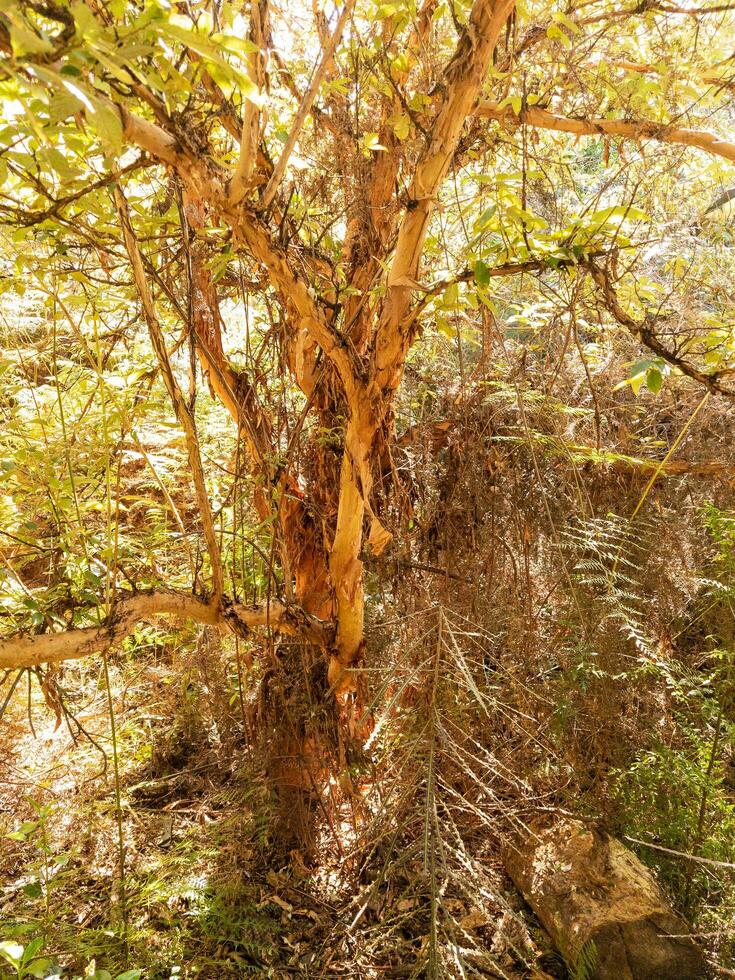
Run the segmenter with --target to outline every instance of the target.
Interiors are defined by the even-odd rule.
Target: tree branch
[[[123,137],[143,149],[160,162],[176,168],[185,167],[189,162],[186,154],[176,138],[156,124],[142,118],[110,100],[104,100],[109,102],[110,107],[116,109],[120,116],[123,128]]]
[[[239,158],[229,186],[230,203],[236,204],[245,196],[256,164],[261,128],[261,115],[259,105],[251,100],[247,100],[244,109]],[[250,39],[258,48],[249,55],[249,65],[252,78],[260,94],[266,87],[266,46],[268,14],[268,0],[251,0],[251,16]]]
[[[3,216],[2,223],[14,223],[24,227],[30,227],[58,216],[63,209],[79,200],[86,195],[116,182],[121,175],[128,174],[140,169],[152,166],[155,163],[144,154],[120,169],[119,173],[110,173],[99,179],[64,197],[55,199],[49,192],[45,192],[46,197],[53,202],[50,206],[42,210],[23,210],[19,208],[12,208],[5,205],[0,206],[0,212]]]
[[[184,431],[190,467],[212,571],[212,585],[215,598],[219,599],[224,589],[224,574],[219,543],[215,529],[211,504],[208,496],[194,418],[174,375],[146,277],[140,252],[131,222],[127,203],[121,188],[118,184],[115,189],[115,198],[119,213],[126,247],[130,260],[134,279],[148,326],[152,344],[160,366],[164,382],[172,402],[179,423]]]
[[[354,7],[355,0],[347,0],[334,30],[323,50],[322,57],[291,127],[287,140],[264,192],[260,205],[263,210],[267,209],[274,197],[285,172],[287,164],[307,116],[310,112],[322,81],[327,71],[348,19]],[[233,192],[233,201],[237,199],[240,187],[234,187]]]
[[[373,443],[402,374],[403,364],[412,334],[402,323],[411,301],[428,224],[435,207],[437,191],[448,170],[465,121],[483,85],[499,33],[513,7],[515,0],[475,0],[470,21],[445,72],[447,83],[446,96],[432,127],[432,140],[419,158],[409,190],[409,205],[400,226],[396,248],[388,279],[388,290],[375,335],[369,391],[361,384],[358,398],[350,399],[351,413],[345,431],[344,451],[341,468],[337,524],[330,556],[330,571],[337,607],[336,657],[331,658],[328,679],[338,693],[346,689],[345,670],[358,657],[363,639],[364,597],[362,551],[364,513],[371,517],[371,543],[376,554],[385,548],[390,536],[368,505],[372,486],[371,455]]]
[[[623,326],[641,343],[668,363],[674,366],[684,374],[701,384],[711,392],[730,398],[735,398],[735,392],[723,386],[717,373],[707,374],[701,371],[667,348],[659,339],[647,323],[638,321],[627,312],[620,303],[609,274],[592,260],[586,260],[585,265],[599,289],[606,307],[616,320]]]
[[[292,268],[284,251],[274,244],[268,232],[254,213],[242,206],[229,206],[224,189],[227,180],[207,158],[200,159],[191,154],[176,137],[155,124],[141,118],[109,100],[109,105],[118,111],[122,120],[124,137],[144,150],[161,163],[172,167],[189,190],[193,201],[204,200],[229,224],[237,238],[244,243],[255,260],[265,268],[273,285],[281,295],[283,301],[295,311],[299,329],[305,329],[335,365],[349,403],[355,406],[363,395],[363,387],[348,344],[333,328],[311,294],[307,284]]]
[[[514,0],[475,0],[467,29],[460,39],[454,55],[445,71],[446,91],[443,103],[432,127],[432,138],[418,162],[408,193],[409,205],[400,226],[393,262],[388,277],[388,293],[378,326],[375,345],[374,384],[378,390],[393,390],[399,382],[410,338],[400,327],[408,310],[418,277],[420,260],[429,222],[436,205],[438,191],[451,163],[465,120],[470,113],[483,85],[500,32],[514,6]]]
[[[537,107],[529,107],[516,114],[510,106],[501,108],[500,103],[490,101],[481,103],[476,110],[476,116],[514,125],[526,124],[533,127],[569,133],[576,136],[603,135],[639,140],[650,139],[666,143],[695,147],[735,163],[735,144],[705,131],[680,128],[650,121],[629,121],[600,118],[579,118],[562,116]]]
[[[579,258],[561,258],[552,263],[549,257],[502,263],[488,268],[485,273],[491,278],[499,278],[535,272],[554,272],[579,266],[581,261]],[[416,285],[424,294],[410,310],[401,325],[403,331],[410,330],[429,302],[435,297],[452,285],[475,280],[475,272],[471,269],[465,269],[454,277],[440,280],[430,285]],[[622,246],[614,249],[591,253],[589,257],[610,255],[619,251]]]
[[[344,297],[343,323],[352,343],[362,353],[371,337],[373,311],[367,301],[370,289],[380,276],[394,239],[399,210],[396,205],[395,190],[404,153],[389,120],[397,114],[411,112],[405,97],[405,87],[409,74],[410,59],[399,71],[396,62],[389,63],[386,46],[383,57],[386,78],[394,91],[382,97],[380,120],[376,125],[379,142],[386,150],[372,154],[369,164],[369,177],[358,187],[358,197],[347,225],[343,249],[351,292]],[[425,46],[437,0],[424,0],[406,43],[406,49],[418,59]],[[389,44],[395,33],[394,17],[389,17],[382,23],[383,42]]]
[[[251,254],[266,270],[272,283],[288,306],[295,311],[298,327],[307,331],[336,367],[349,404],[354,406],[359,402],[362,391],[358,368],[353,360],[348,343],[331,325],[311,294],[305,281],[294,272],[283,250],[276,245],[257,217],[243,207],[224,209],[223,215],[235,232],[244,242]]]
[[[17,669],[77,659],[108,650],[133,632],[138,623],[158,615],[166,615],[211,626],[225,625],[233,632],[243,635],[248,629],[265,626],[288,635],[301,636],[326,649],[330,646],[333,634],[332,625],[306,613],[303,609],[277,600],[253,605],[226,603],[214,604],[189,594],[166,589],[158,589],[148,593],[129,594],[119,597],[108,616],[100,626],[74,629],[56,633],[0,639],[0,669]]]

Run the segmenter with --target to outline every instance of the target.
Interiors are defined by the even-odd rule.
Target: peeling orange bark
[[[380,435],[390,427],[391,399],[402,377],[404,361],[416,329],[410,313],[425,238],[441,184],[451,165],[465,122],[479,98],[502,29],[514,7],[514,0],[476,0],[454,55],[445,71],[446,86],[430,130],[431,136],[415,167],[387,281],[387,294],[380,305],[366,294],[391,249],[397,205],[395,160],[383,153],[373,164],[365,208],[351,228],[349,271],[360,298],[346,298],[347,315],[341,332],[285,249],[274,241],[264,213],[247,206],[232,190],[232,179],[213,162],[192,152],[186,144],[159,127],[120,109],[124,135],[178,173],[194,206],[208,209],[231,227],[234,240],[265,270],[282,303],[287,321],[286,359],[297,383],[311,397],[325,399],[320,407],[326,416],[346,417],[333,539],[330,544],[308,514],[300,487],[265,468],[265,480],[282,502],[278,512],[288,559],[305,607],[325,614],[333,602],[338,636],[330,674],[340,689],[348,683],[342,677],[359,655],[363,643],[364,597],[362,552],[366,515],[371,521],[370,544],[378,552],[391,539],[371,507],[372,466]],[[255,394],[228,364],[223,352],[215,298],[203,280],[198,286],[201,302],[198,341],[212,387],[237,420],[256,458],[260,439]],[[432,2],[427,0],[410,43],[420,45],[431,20]],[[336,380],[340,389],[339,403],[330,401],[329,388]],[[326,378],[317,366],[318,350],[327,361]]]
[[[216,289],[207,264],[206,243],[196,238],[190,245],[191,268],[192,313],[197,357],[213,392],[232,415],[247,446],[254,483],[254,505],[261,520],[269,519],[276,510],[288,567],[295,578],[295,597],[307,612],[327,620],[333,615],[326,552],[321,532],[307,509],[302,490],[292,473],[276,471],[272,460],[273,434],[267,410],[259,403],[257,392],[245,373],[232,367],[224,352],[222,337],[223,326]],[[203,215],[200,208],[188,201],[186,208],[187,218],[192,227],[202,227]]]

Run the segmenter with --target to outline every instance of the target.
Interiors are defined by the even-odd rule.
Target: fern
[[[587,596],[597,613],[596,620],[599,629],[613,624],[620,629],[641,653],[650,658],[654,653],[654,642],[647,630],[646,623],[644,592],[639,577],[646,557],[645,542],[649,526],[640,521],[634,522],[611,514],[604,517],[576,521],[568,526],[562,534],[561,547],[572,559],[572,579]]]
[[[591,980],[597,965],[598,953],[594,940],[590,940],[583,945],[579,953],[574,967],[572,973],[573,980]]]
[[[379,731],[371,742],[378,755],[387,754],[375,764],[385,775],[365,803],[372,816],[365,824],[355,852],[366,855],[362,867],[372,867],[373,881],[356,896],[348,936],[358,929],[373,962],[410,962],[409,976],[434,979],[479,976],[507,976],[506,968],[484,932],[501,916],[509,929],[502,942],[517,963],[527,968],[534,957],[526,926],[504,897],[501,878],[484,858],[479,844],[490,830],[497,831],[499,814],[508,814],[507,800],[512,793],[530,794],[530,789],[516,772],[508,769],[479,734],[510,709],[496,700],[496,679],[488,665],[500,639],[441,606],[427,610],[428,629],[420,629],[417,641],[385,652],[389,655],[401,654],[390,666],[390,683],[381,685],[375,698]],[[384,903],[380,920],[369,925],[370,908]]]

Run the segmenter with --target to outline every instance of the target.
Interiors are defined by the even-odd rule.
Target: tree
[[[66,618],[37,622],[35,634],[0,641],[0,667],[19,667],[75,657],[112,646],[144,618],[161,613],[227,626],[238,635],[262,625],[317,645],[328,663],[327,684],[344,706],[357,695],[354,668],[364,653],[365,553],[386,554],[405,521],[391,494],[396,406],[412,346],[427,329],[460,336],[459,317],[492,329],[508,301],[493,289],[499,279],[571,285],[574,307],[627,329],[652,355],[633,377],[656,391],[667,373],[684,373],[717,395],[731,397],[732,332],[705,295],[694,313],[678,301],[694,272],[684,243],[657,285],[636,276],[651,221],[636,199],[651,196],[646,158],[662,161],[669,187],[704,166],[715,179],[735,161],[735,145],[722,136],[730,120],[731,58],[718,34],[729,15],[727,3],[694,10],[671,3],[550,5],[478,0],[472,4],[346,4],[331,15],[255,0],[243,12],[238,5],[11,1],[0,16],[2,91],[11,118],[2,133],[3,220],[12,231],[16,262],[3,285],[20,290],[29,271],[51,296],[52,316],[79,327],[68,299],[80,293],[91,321],[117,317],[114,333],[84,341],[100,372],[121,337],[132,344],[138,323],[125,321],[125,301],[133,296],[150,343],[135,383],[139,398],[151,386],[150,351],[183,434],[207,563],[186,581],[142,574],[132,590],[110,545],[87,557],[101,591]],[[196,417],[196,366],[231,418],[250,473],[253,507],[272,541],[266,600],[250,605],[241,601],[242,577],[222,535],[238,529],[212,502],[212,467],[203,457]],[[611,171],[581,210],[544,200],[564,171],[565,141],[546,132],[586,137]],[[233,302],[241,318],[255,308],[261,323],[248,333],[244,358],[228,347],[224,326]],[[121,465],[122,437],[109,453],[106,479]]]

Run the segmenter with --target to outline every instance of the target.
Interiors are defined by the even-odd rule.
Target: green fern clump
[[[573,585],[578,587],[577,603],[582,596],[591,608],[592,615],[586,625],[587,636],[612,628],[618,630],[633,643],[639,654],[649,655],[654,645],[648,629],[646,615],[646,598],[641,581],[641,573],[647,558],[646,539],[651,530],[647,524],[609,514],[603,518],[591,518],[570,523],[563,534],[561,543],[562,549],[571,559]]]
[[[590,980],[594,975],[594,971],[597,965],[598,956],[598,952],[594,941],[590,940],[580,949],[572,974],[573,980]]]
[[[620,776],[618,783],[618,797],[622,807],[622,821],[630,835],[664,845],[672,849],[689,852],[696,840],[699,826],[700,800],[706,796],[706,812],[697,854],[718,861],[733,861],[735,857],[735,800],[728,776],[726,760],[720,758],[710,771],[709,766],[713,731],[689,725],[680,729],[680,743],[676,748],[659,741],[641,754],[627,771]],[[689,863],[659,853],[655,857],[673,890],[677,891],[688,878]],[[735,735],[735,726],[728,725],[728,737]],[[711,875],[703,874],[703,881],[711,882]]]
[[[642,857],[656,866],[679,907],[688,914],[697,910],[697,926],[711,929],[722,943],[733,942],[727,910],[735,900],[735,882],[731,870],[721,865],[735,864],[735,779],[733,769],[735,649],[732,636],[735,589],[735,516],[708,504],[702,518],[714,550],[700,580],[701,591],[688,625],[679,633],[685,636],[695,623],[693,665],[677,658],[675,646],[669,658],[659,657],[648,664],[648,673],[658,682],[670,711],[659,729],[640,750],[632,764],[618,773],[616,790],[620,824],[631,838],[651,842],[655,848],[640,847]]]

